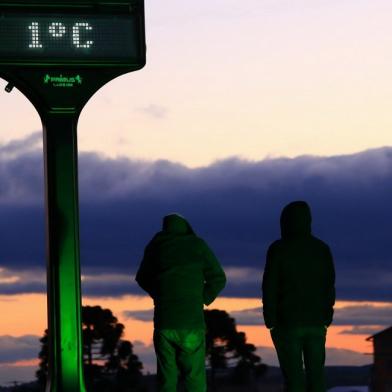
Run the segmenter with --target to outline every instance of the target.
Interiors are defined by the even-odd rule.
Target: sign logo
[[[62,74],[58,75],[52,75],[46,74],[43,79],[43,83],[46,85],[49,85],[53,87],[66,88],[72,88],[76,86],[84,84],[83,83],[83,78],[78,74],[79,75],[69,76],[63,76]]]

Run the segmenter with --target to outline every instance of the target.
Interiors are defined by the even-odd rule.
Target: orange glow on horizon
[[[44,331],[47,327],[47,318],[46,314],[47,310],[47,302],[46,295],[42,294],[22,294],[18,295],[0,295],[0,303],[1,313],[8,316],[2,318],[2,321],[0,325],[0,335],[10,335],[16,337],[27,335],[35,335],[42,336]]]
[[[367,335],[355,335],[339,334],[344,330],[350,329],[352,326],[332,326],[328,328],[326,347],[333,348],[345,349],[363,353],[371,354],[373,349],[371,342],[366,341]],[[273,345],[270,333],[263,325],[259,326],[246,326],[240,325],[237,330],[245,332],[247,337],[247,341],[257,346],[273,347]]]
[[[39,362],[38,357],[37,359],[23,360],[14,362],[6,363],[2,363],[2,366],[17,367],[22,367],[33,366],[38,368]]]
[[[12,296],[0,295],[0,305],[3,314],[7,314],[0,326],[0,335],[8,335],[16,337],[27,335],[34,335],[41,336],[46,328],[46,294],[23,294]],[[104,308],[109,308],[121,323],[125,325],[125,338],[133,342],[140,341],[147,345],[152,345],[153,323],[140,321],[125,317],[124,312],[128,310],[148,310],[153,308],[153,301],[147,296],[126,295],[121,297],[83,297],[83,305],[98,305]],[[340,334],[343,330],[351,328],[351,326],[331,326],[328,331],[326,346],[351,350],[363,353],[372,353],[372,344],[366,341],[367,335],[358,335]],[[261,307],[261,300],[257,298],[218,298],[208,309],[223,309],[229,312]],[[262,323],[262,318],[260,312],[260,326],[238,325],[238,330],[246,333],[248,342],[252,343],[258,346],[272,346],[272,342],[268,331]],[[356,302],[338,301],[335,308],[364,304],[364,302]],[[382,306],[386,303],[365,302],[377,306]]]

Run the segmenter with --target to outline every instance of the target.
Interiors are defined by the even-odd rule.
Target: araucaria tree
[[[124,325],[119,322],[109,309],[103,309],[99,306],[82,306],[82,315],[83,355],[85,377],[87,389],[91,391],[98,392],[110,391],[111,392],[120,392],[136,391],[141,379],[141,374],[142,364],[133,352],[133,347],[130,341],[121,339],[124,332]],[[39,355],[40,360],[39,369],[36,374],[41,386],[46,383],[48,368],[48,359],[47,330],[44,335],[40,340],[42,345]]]
[[[210,369],[212,389],[216,389],[215,382],[217,369],[223,369],[230,368],[231,372],[232,380],[242,383],[249,383],[253,378],[264,374],[267,369],[267,365],[261,363],[261,358],[255,354],[256,348],[253,344],[247,343],[245,333],[237,331],[235,320],[229,316],[227,312],[220,310],[206,310],[204,311],[207,328],[206,342],[207,356],[207,362]]]

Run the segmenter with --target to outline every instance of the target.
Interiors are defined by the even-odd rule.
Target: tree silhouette
[[[86,384],[87,389],[95,392],[102,391],[119,391],[124,392],[138,390],[134,387],[140,384],[142,364],[133,352],[133,347],[130,341],[120,339],[124,332],[124,325],[119,322],[109,309],[103,309],[99,306],[82,306],[82,313],[83,358]],[[39,369],[36,373],[38,380],[41,385],[45,385],[48,371],[48,345],[47,330],[44,335],[40,340],[41,345]]]
[[[216,369],[232,368],[232,381],[242,383],[250,383],[253,377],[263,375],[267,369],[267,365],[261,363],[261,358],[255,354],[256,348],[253,344],[247,343],[245,333],[237,331],[235,320],[229,316],[226,311],[216,310],[205,310],[204,313],[207,327],[206,342],[206,354],[211,373],[211,386],[214,391],[216,388]]]

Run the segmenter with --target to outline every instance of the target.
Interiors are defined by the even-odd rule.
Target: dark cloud
[[[27,335],[19,337],[15,337],[6,335],[4,336],[0,336],[0,364],[10,363],[19,361],[37,359],[40,348],[40,343],[39,341],[40,337],[32,335]]]
[[[372,363],[372,357],[364,353],[360,353],[355,351],[344,349],[332,348],[326,347],[326,366],[363,366]],[[279,366],[279,364],[275,349],[271,347],[257,347],[257,354],[261,357],[263,362],[271,366]]]
[[[361,366],[370,364],[372,361],[372,357],[355,351],[344,349],[332,348],[326,347],[326,366]],[[142,342],[137,341],[133,342],[134,348],[134,352],[136,353],[143,363],[143,368],[144,374],[148,372],[154,374],[156,371],[156,360],[153,347],[152,345],[146,345]],[[256,354],[260,356],[263,362],[271,366],[279,366],[279,364],[275,349],[273,347],[259,346],[257,348]]]
[[[123,312],[123,316],[127,319],[135,319],[139,321],[150,322],[153,320],[153,313],[154,313],[153,309],[149,309],[147,310],[129,311],[125,311]]]
[[[230,312],[230,316],[234,318],[236,320],[236,324],[239,325],[264,325],[264,321],[262,312],[262,308],[261,306],[258,308],[245,309],[243,310]]]
[[[361,366],[370,364],[372,361],[372,357],[355,351],[344,349],[332,348],[326,347],[326,366]],[[134,343],[134,351],[143,362],[144,370],[143,368],[144,374],[148,372],[154,374],[156,371],[156,360],[153,347],[152,345],[146,345],[142,342],[135,341]],[[267,364],[270,366],[279,366],[279,364],[275,349],[272,347],[258,346],[256,353],[258,355],[262,358],[262,362]]]
[[[0,268],[0,295],[7,295],[22,293],[35,293],[44,292],[46,289],[46,272],[42,269],[15,270]]]
[[[82,270],[84,274],[104,273],[131,276],[135,273],[146,243],[160,227],[162,215],[177,210],[190,220],[196,232],[206,239],[226,268],[254,270],[253,280],[243,284],[236,284],[236,278],[231,279],[223,295],[254,297],[260,296],[260,282],[267,245],[279,236],[279,214],[285,204],[296,199],[306,199],[312,207],[315,234],[330,244],[335,258],[337,274],[337,294],[339,299],[354,300],[392,300],[391,248],[390,223],[392,219],[392,148],[382,148],[345,156],[323,157],[304,156],[293,159],[280,158],[253,162],[233,158],[195,169],[167,161],[146,162],[124,159],[107,159],[95,154],[81,153],[79,160]],[[0,228],[1,237],[0,266],[21,270],[35,267],[45,268],[43,168],[41,153],[32,151],[18,155],[2,154],[0,146]],[[137,288],[124,281],[115,285],[100,284],[100,294],[140,293]]]
[[[326,366],[362,366],[371,364],[373,361],[373,359],[370,352],[360,353],[356,351],[346,349],[330,348],[326,347]]]
[[[133,346],[133,350],[135,354],[136,354],[143,365],[143,373],[146,374],[150,373],[151,374],[156,374],[156,358],[153,346],[151,345],[147,345],[140,341],[132,341]]]
[[[0,153],[2,156],[9,155],[19,155],[24,154],[33,150],[37,149],[37,147],[42,147],[42,131],[38,131],[29,135],[23,139],[13,140],[7,143],[0,144]]]
[[[30,365],[24,366],[20,365],[16,366],[12,364],[10,365],[6,365],[0,364],[0,385],[5,387],[9,387],[15,383],[15,382],[20,383],[24,383],[34,381],[36,380],[35,372],[37,371],[37,366]]]
[[[335,309],[333,324],[335,326],[351,326],[339,333],[341,334],[360,335],[365,335],[370,336],[375,334],[392,325],[392,305],[385,305],[381,306],[377,305],[363,304],[351,306]],[[230,312],[230,316],[235,319],[237,326],[250,326],[248,325],[259,326],[264,325],[264,321],[262,313],[262,307],[258,308],[253,308]],[[122,316],[146,322],[153,320],[153,309],[146,310],[124,311]]]
[[[335,326],[344,326],[349,325],[354,327],[341,333],[360,334],[373,334],[383,329],[392,325],[392,305],[359,304],[335,309],[334,313],[333,324]],[[265,324],[262,315],[262,307],[258,308],[253,308],[230,312],[231,317],[234,317],[238,325],[258,325]],[[129,317],[138,318],[139,314],[136,310],[131,317],[130,313]]]
[[[347,335],[364,335],[371,336],[379,332],[385,328],[376,327],[360,326],[354,326],[354,327],[341,331],[340,334]]]
[[[335,310],[334,319],[334,325],[348,325],[361,326],[365,325],[370,326],[374,325],[381,326],[385,326],[389,327],[392,323],[392,305],[379,306],[375,306],[370,304],[363,304],[365,305],[352,306],[348,306],[341,308]]]
[[[39,336],[23,336],[18,338],[7,336],[0,336],[0,345],[2,348],[0,359],[0,385],[9,385],[16,380],[23,382],[31,381],[35,379],[35,372],[37,369],[37,365],[27,366],[14,366],[13,362],[37,358],[39,347]],[[344,366],[360,366],[371,363],[371,357],[354,351],[334,348],[327,348],[326,363],[329,366],[335,366],[339,365]],[[147,345],[139,341],[132,342],[134,351],[143,364],[143,372],[154,374],[156,371],[156,360],[153,347],[152,345]],[[278,362],[275,349],[271,347],[257,347],[257,354],[261,357],[263,362],[271,366],[278,366]],[[3,360],[8,354],[11,360]],[[3,352],[3,346],[6,351]]]

